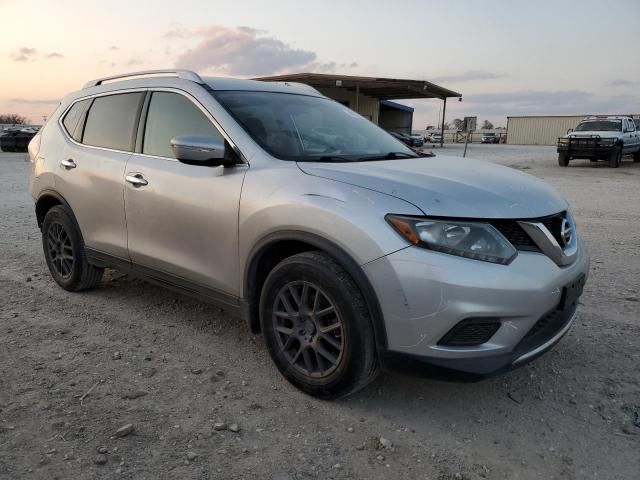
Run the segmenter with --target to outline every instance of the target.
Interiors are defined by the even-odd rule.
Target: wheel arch
[[[64,197],[57,192],[50,190],[44,190],[39,195],[35,205],[36,216],[38,227],[41,228],[47,213],[53,206],[62,205],[68,208],[74,221],[77,226],[77,221],[71,207]]]
[[[275,265],[286,258],[305,251],[320,250],[334,257],[351,277],[354,281],[365,299],[373,325],[376,344],[379,348],[386,348],[387,344],[386,330],[381,308],[374,289],[363,270],[353,258],[343,249],[330,240],[315,234],[301,231],[288,230],[269,234],[258,242],[251,251],[244,269],[243,282],[243,287],[245,307],[245,317],[251,330],[255,333],[260,333],[259,310],[259,299],[261,290],[268,274]]]

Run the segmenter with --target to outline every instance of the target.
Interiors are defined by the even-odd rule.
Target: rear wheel
[[[362,295],[349,275],[332,257],[322,252],[305,252],[285,259],[272,270],[265,281],[260,300],[260,318],[262,330],[271,356],[278,369],[287,380],[302,391],[321,398],[330,399],[346,396],[364,387],[374,379],[378,370],[373,329],[366,304]]]
[[[559,166],[563,167],[567,167],[569,163],[569,156],[565,153],[559,153],[558,158],[558,162]]]
[[[612,153],[609,160],[609,166],[612,168],[617,168],[620,166],[622,157],[622,148],[619,146],[617,146]]]
[[[633,161],[636,163],[640,163],[640,150],[633,154]]]
[[[60,205],[52,207],[47,213],[42,226],[42,242],[46,262],[53,279],[64,289],[70,291],[80,291],[94,287],[102,276],[104,269],[95,267],[87,262],[82,236],[72,216],[67,207]]]

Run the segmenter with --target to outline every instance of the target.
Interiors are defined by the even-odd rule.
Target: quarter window
[[[79,119],[82,117],[87,105],[90,100],[82,100],[74,103],[65,116],[63,122],[64,127],[69,135],[76,141],[80,141],[82,128],[79,125]]]
[[[170,143],[172,138],[182,135],[206,135],[215,136],[224,141],[223,137],[212,123],[200,109],[191,101],[181,94],[166,92],[153,92],[149,106],[146,121],[142,153],[170,158],[174,158]]]
[[[98,97],[94,99],[89,111],[82,139],[82,143],[89,145],[132,152],[141,103],[145,92],[136,92]]]

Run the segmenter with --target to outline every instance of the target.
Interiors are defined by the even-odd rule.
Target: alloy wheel
[[[273,307],[272,322],[280,350],[291,366],[304,375],[316,378],[322,378],[332,374],[340,365],[345,347],[344,327],[340,315],[328,295],[317,286],[307,281],[293,281],[283,286],[276,296]]]
[[[69,234],[61,224],[57,222],[53,222],[50,226],[47,233],[47,238],[48,254],[54,269],[61,277],[66,278],[70,277],[73,271],[74,261],[72,244]]]

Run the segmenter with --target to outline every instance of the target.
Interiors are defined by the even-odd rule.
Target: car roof
[[[628,119],[632,117],[626,116],[591,116],[581,120],[584,121],[592,121],[601,120],[605,121],[610,120],[617,120]]]
[[[216,91],[264,91],[280,93],[293,93],[317,96],[323,96],[320,92],[314,88],[308,85],[296,82],[271,82],[255,80],[220,77],[202,77],[206,84]]]
[[[125,73],[96,79],[87,82],[81,90],[71,93],[69,97],[88,96],[97,93],[107,93],[111,91],[133,88],[144,88],[179,87],[188,83],[192,85],[200,85],[210,90],[217,91],[259,91],[296,94],[321,97],[322,95],[319,91],[308,85],[295,82],[271,82],[245,79],[218,77],[202,77],[193,71],[176,69],[178,70],[151,70]]]

